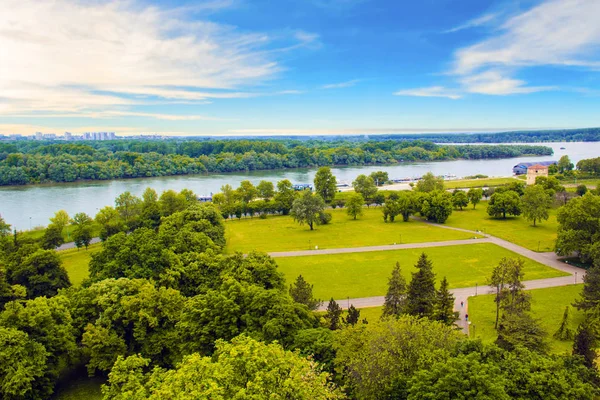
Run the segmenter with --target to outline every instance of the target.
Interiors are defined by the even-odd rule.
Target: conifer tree
[[[440,288],[436,294],[436,302],[434,312],[434,319],[442,322],[447,325],[453,325],[458,318],[458,312],[454,312],[454,306],[455,298],[453,294],[448,290],[448,283],[446,277],[444,277],[440,284]]]
[[[330,301],[329,301],[326,313],[325,318],[328,322],[328,328],[331,330],[336,330],[341,328],[341,324],[340,321],[342,313],[342,309],[332,297]]]
[[[348,310],[348,314],[345,320],[346,324],[353,326],[357,324],[359,320],[360,316],[360,310],[356,309],[352,304]]]
[[[573,332],[569,326],[569,306],[566,305],[561,324],[558,330],[554,333],[553,338],[564,341],[573,339]]]
[[[435,277],[432,268],[432,264],[425,253],[422,253],[415,267],[419,270],[412,274],[412,279],[408,287],[406,306],[406,313],[411,315],[432,318],[436,300]]]
[[[573,347],[573,354],[582,356],[584,360],[584,364],[589,368],[594,368],[595,364],[594,363],[597,355],[594,349],[596,340],[593,330],[588,321],[581,323],[576,334]]]
[[[289,291],[290,295],[294,300],[295,302],[306,305],[310,310],[316,310],[322,305],[322,301],[313,297],[313,285],[309,284],[300,274],[294,283],[295,284],[290,285]]]
[[[404,311],[406,303],[406,290],[407,292],[406,282],[404,278],[401,274],[399,263],[397,261],[396,265],[388,282],[388,290],[385,297],[382,316],[400,316]]]
[[[583,279],[584,281],[584,286],[581,294],[581,298],[574,303],[573,305],[580,310],[588,311],[590,310],[597,309],[600,305],[600,266],[593,266],[587,270],[586,274]]]

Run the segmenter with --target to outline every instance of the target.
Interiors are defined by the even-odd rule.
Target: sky
[[[504,130],[600,127],[600,0],[431,0],[409,1],[357,0],[210,0],[201,1],[0,0],[0,134],[14,134],[113,131],[120,135],[150,134],[181,135],[371,134],[379,133],[500,131]]]

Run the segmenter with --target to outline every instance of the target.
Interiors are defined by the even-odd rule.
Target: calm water
[[[247,179],[256,184],[261,180],[276,182],[283,179],[288,179],[294,183],[311,183],[317,169],[302,169],[219,174],[181,176],[77,183],[0,188],[0,213],[6,221],[18,230],[25,230],[38,225],[47,225],[56,210],[65,209],[71,216],[81,211],[94,216],[99,209],[107,205],[113,205],[114,198],[126,190],[140,196],[147,187],[151,187],[159,193],[165,190],[172,189],[178,191],[187,187],[200,195],[206,195],[218,192],[222,185],[227,184],[237,187],[242,180]],[[351,182],[360,174],[367,174],[377,170],[388,171],[390,178],[418,177],[430,171],[437,175],[452,174],[461,177],[469,175],[482,174],[490,176],[510,176],[514,165],[522,161],[534,161],[557,160],[563,155],[567,154],[574,163],[582,159],[600,156],[600,143],[554,143],[546,144],[554,149],[555,155],[547,157],[524,157],[496,160],[468,160],[408,163],[386,166],[370,166],[333,168],[332,171],[339,181]]]

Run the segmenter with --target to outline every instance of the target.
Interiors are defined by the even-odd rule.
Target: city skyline
[[[215,0],[192,2],[170,0],[97,2],[62,0],[48,2],[4,0],[6,12],[0,15],[0,52],[0,134],[34,134],[38,132],[115,132],[121,136],[144,134],[184,136],[293,135],[495,131],[600,127],[597,110],[600,105],[600,26],[595,20],[600,13],[600,3],[592,0],[450,1],[399,2],[367,0],[312,0],[304,2],[283,1]]]

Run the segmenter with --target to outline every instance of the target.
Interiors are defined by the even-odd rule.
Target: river
[[[17,230],[26,230],[39,225],[47,225],[56,210],[65,209],[72,217],[75,213],[84,212],[93,217],[105,205],[113,205],[115,197],[128,190],[135,195],[141,195],[146,187],[151,187],[159,193],[171,189],[178,191],[185,188],[191,189],[200,196],[218,192],[223,184],[229,184],[236,188],[241,181],[246,179],[256,184],[262,180],[276,182],[283,179],[288,179],[294,183],[312,183],[317,168],[304,169],[259,171],[220,174],[192,175],[105,181],[96,181],[62,184],[35,185],[0,188],[0,215]],[[458,177],[479,174],[491,176],[510,176],[514,165],[522,161],[538,161],[557,160],[564,155],[568,155],[573,163],[583,159],[600,156],[600,142],[571,142],[567,143],[541,143],[554,148],[554,155],[545,157],[522,157],[506,159],[484,160],[465,160],[407,163],[388,165],[345,167],[336,167],[331,169],[339,182],[350,182],[360,174],[368,174],[374,171],[381,170],[388,172],[390,178],[418,177],[430,171],[437,175],[452,174]]]

